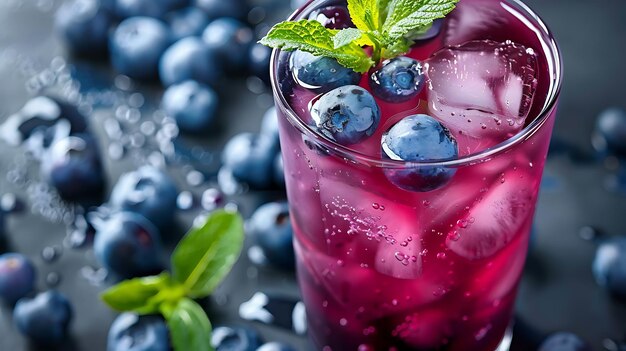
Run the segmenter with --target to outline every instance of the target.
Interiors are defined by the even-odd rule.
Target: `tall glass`
[[[484,24],[476,38],[464,32],[465,38],[449,38],[441,34],[425,44],[432,52],[457,40],[488,39],[503,42],[509,39],[540,51],[534,100],[526,123],[520,132],[483,150],[462,154],[459,159],[442,162],[407,163],[377,157],[340,145],[321,136],[301,117],[307,106],[298,106],[299,92],[290,88],[289,53],[278,51],[274,53],[272,72],[275,102],[278,110],[287,189],[295,235],[298,277],[307,312],[310,336],[317,350],[329,351],[410,350],[490,351],[508,349],[506,333],[511,321],[517,288],[524,265],[536,201],[553,126],[561,82],[561,62],[559,51],[548,29],[526,5],[516,0],[461,0],[455,24],[477,29]],[[422,192],[406,190],[390,181],[389,174],[422,167],[443,167],[457,171],[449,183],[438,189]],[[312,11],[321,7],[346,2],[329,0],[316,0],[296,12],[291,19],[307,18]],[[470,11],[477,8],[488,13],[484,18]],[[501,30],[489,30],[490,22],[496,22]]]

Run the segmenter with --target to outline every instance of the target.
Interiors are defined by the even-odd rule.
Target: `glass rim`
[[[528,23],[537,33],[542,45],[542,51],[547,58],[551,82],[547,100],[538,116],[522,130],[513,136],[495,145],[484,150],[454,159],[429,161],[410,162],[398,160],[384,159],[365,154],[323,137],[310,126],[302,121],[293,110],[286,100],[278,85],[277,67],[279,55],[283,51],[275,48],[272,53],[270,69],[271,82],[275,103],[285,114],[289,122],[301,132],[308,137],[310,141],[328,150],[333,156],[338,156],[355,163],[359,163],[382,168],[412,168],[422,166],[457,167],[469,165],[488,160],[511,149],[518,144],[522,143],[536,133],[546,122],[555,108],[562,86],[563,67],[562,62],[562,54],[553,34],[541,17],[520,0],[500,0],[504,3],[511,3],[520,7],[533,22]],[[296,10],[288,19],[290,21],[294,20],[305,11],[314,9],[319,5],[328,0],[312,0],[306,5]],[[544,38],[549,39],[544,42]]]

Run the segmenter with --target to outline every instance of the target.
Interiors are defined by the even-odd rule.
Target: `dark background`
[[[528,328],[521,328],[516,335],[514,350],[529,350],[536,335],[559,330],[568,330],[579,334],[601,351],[608,338],[618,339],[626,336],[626,303],[613,300],[593,282],[591,263],[595,249],[595,245],[579,238],[578,231],[584,225],[595,225],[612,234],[626,235],[626,195],[607,189],[615,164],[583,161],[556,153],[550,157],[536,217],[537,239],[530,255],[519,297],[518,314],[522,323],[539,334],[528,333]],[[626,71],[622,68],[626,60],[626,2],[619,0],[526,0],[528,4],[541,15],[554,32],[563,52],[565,67],[565,78],[554,139],[574,145],[585,152],[592,153],[590,137],[597,114],[608,106],[626,107]],[[47,219],[31,210],[32,198],[28,194],[28,184],[10,182],[5,176],[24,158],[22,149],[0,144],[0,193],[16,193],[26,201],[26,213],[8,219],[8,250],[21,252],[30,256],[39,267],[39,288],[46,289],[45,278],[49,272],[59,273],[62,279],[57,288],[69,296],[74,305],[76,314],[71,333],[73,340],[63,349],[96,351],[105,349],[107,329],[115,315],[99,301],[97,295],[103,288],[83,277],[84,267],[96,266],[91,251],[64,249],[59,261],[49,264],[41,259],[41,251],[45,246],[60,245],[66,233],[66,226]],[[47,0],[0,0],[0,121],[21,108],[30,96],[27,85],[31,77],[50,65],[54,57],[67,57],[59,40],[51,34],[53,11],[61,1]],[[206,305],[215,324],[226,322],[242,322],[237,316],[237,307],[259,289],[297,297],[293,275],[252,265],[244,253],[235,270]],[[218,146],[236,131],[257,131],[262,112],[271,104],[271,95],[253,88],[243,79],[223,83],[222,95],[224,120],[228,120],[219,133],[195,144]],[[113,76],[103,64],[91,64],[67,59],[69,63],[78,65],[82,74],[76,77],[85,86],[95,85],[113,87]],[[10,309],[3,307],[0,311],[0,350],[28,350],[27,344],[11,325]],[[142,149],[120,161],[106,161],[109,179],[115,180],[124,171],[132,170],[141,159]],[[284,340],[304,351],[305,340],[281,329],[255,324],[269,340]],[[247,217],[259,202],[271,198],[274,194],[264,194],[260,197],[236,197],[232,200]],[[171,171],[183,188],[198,194],[211,185],[210,181],[196,188],[184,183],[185,174],[190,168],[180,167]],[[158,100],[160,90],[154,87],[133,87],[147,95],[147,106]],[[92,116],[97,132],[102,133],[98,123],[113,114],[112,109],[97,109]],[[181,223],[189,223],[198,210],[181,213]],[[36,167],[30,167],[31,179],[37,179]]]

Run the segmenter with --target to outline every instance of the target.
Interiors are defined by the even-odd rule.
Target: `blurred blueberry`
[[[270,342],[263,345],[256,350],[257,351],[295,351],[295,349],[288,345],[283,343],[277,342]]]
[[[224,148],[222,154],[222,161],[224,166],[229,169],[237,180],[248,184],[252,187],[258,189],[267,189],[273,184],[273,163],[275,155],[275,150],[274,141],[269,137],[262,135],[257,135],[250,133],[243,133],[237,135],[230,139]]]
[[[34,299],[27,298],[23,298],[18,301],[13,312],[13,320],[19,331],[34,342],[41,345],[49,346],[57,344],[63,341],[67,334],[69,325],[73,316],[73,312],[72,307],[68,299],[61,293],[54,291],[49,291],[37,295]]]
[[[277,185],[284,186],[285,184],[285,180],[284,167],[282,153],[278,152],[276,155],[274,162],[274,180]]]
[[[107,351],[171,351],[168,329],[162,317],[153,315],[139,316],[133,313],[123,313],[116,318],[110,327],[107,340]]]
[[[124,18],[139,16],[144,16],[158,18],[162,18],[167,13],[173,10],[179,9],[189,4],[190,0],[116,0],[116,13],[119,17]]]
[[[279,124],[277,112],[276,108],[272,105],[265,113],[263,117],[260,133],[270,138],[272,141],[276,149],[280,149],[279,130]]]
[[[262,249],[269,262],[283,269],[293,269],[295,264],[295,256],[293,246],[293,230],[289,215],[289,207],[287,202],[275,202],[268,203],[260,207],[255,211],[250,220],[250,224],[251,232],[258,244]]]
[[[315,56],[309,53],[301,51],[296,51],[291,54],[289,63],[291,71],[295,79],[301,86],[319,93],[324,93],[336,88],[348,85],[357,85],[363,75],[341,65],[334,59],[326,57]]]
[[[216,56],[199,37],[188,37],[178,41],[166,50],[160,61],[159,70],[161,81],[165,86],[168,86],[188,80],[195,80],[210,86],[215,86],[222,73],[220,63]]]
[[[159,232],[153,224],[140,215],[130,212],[115,212],[110,217],[94,221],[96,232],[94,243],[94,253],[101,265],[111,272],[123,278],[130,278],[144,276],[159,273],[163,268],[161,260],[161,241]]]
[[[456,141],[451,135],[448,129],[436,120],[428,115],[419,114],[406,117],[397,123],[383,136],[382,145],[384,156],[394,160],[416,162],[454,159],[458,157],[458,147]],[[392,183],[406,190],[420,192],[432,191],[445,185],[456,173],[456,169],[439,166],[421,166],[404,169],[385,169],[385,174]]]
[[[598,284],[606,288],[614,295],[621,298],[626,299],[626,237],[618,237],[609,239],[603,242],[598,246],[593,264],[593,273]]]
[[[592,141],[595,149],[599,152],[613,154],[620,156],[626,156],[626,110],[619,108],[609,108],[601,113],[598,117]]]
[[[395,103],[407,101],[416,96],[421,92],[425,84],[425,76],[422,70],[422,65],[419,61],[406,57],[398,57],[393,59],[385,61],[380,69],[373,72],[370,76],[369,83],[373,93],[378,97],[386,101]]]
[[[75,54],[87,56],[97,56],[106,52],[108,47],[109,31],[113,21],[112,16],[109,11],[102,7],[99,0],[75,0],[63,3],[56,12],[55,17],[55,28],[62,36],[69,49]]]
[[[113,189],[109,201],[110,206],[115,210],[130,211],[141,215],[162,230],[164,230],[171,226],[175,219],[175,215],[178,191],[173,181],[166,173],[152,166],[144,166],[135,171],[122,175]]]
[[[215,92],[209,87],[203,84],[193,81],[185,81],[185,82],[170,86],[164,93],[162,101],[162,109],[169,115],[175,119],[180,130],[187,133],[194,134],[200,134],[205,133],[210,130],[214,123],[217,111],[218,103],[218,98]]]
[[[214,329],[211,338],[211,343],[215,350],[216,351],[255,351],[262,343],[260,335],[253,329],[245,327],[230,326],[222,326]]]
[[[95,139],[87,134],[79,134],[58,140],[50,147],[42,161],[41,169],[43,177],[51,185],[55,187],[61,197],[70,201],[78,201],[99,199],[103,193],[105,185],[105,178],[98,146]]]
[[[204,31],[202,37],[207,46],[215,53],[225,69],[231,73],[241,74],[247,67],[247,54],[253,42],[254,38],[252,30],[244,24],[232,18],[223,17],[216,19],[209,24]]]
[[[133,17],[122,21],[113,33],[110,43],[110,52],[112,65],[118,72],[137,79],[153,79],[157,77],[159,61],[161,57],[171,42],[169,29],[164,23],[159,20],[147,17]]]
[[[245,0],[194,0],[196,6],[204,11],[213,19],[223,17],[229,17],[243,20],[247,16],[248,10]]]
[[[333,90],[325,94],[313,105],[311,113],[319,132],[326,137],[343,145],[348,145],[355,144],[374,134],[380,122],[380,110],[373,96],[366,90],[358,86],[348,85]]]
[[[414,41],[428,40],[437,37],[441,31],[442,28],[444,23],[444,19],[436,19],[432,24],[429,29],[425,32],[411,37]]]
[[[23,255],[16,253],[7,253],[0,256],[0,299],[7,304],[12,304],[25,296],[33,290],[35,285],[36,270],[31,261]]]
[[[177,41],[183,38],[191,36],[201,36],[203,31],[210,22],[210,20],[207,14],[201,10],[195,7],[189,7],[172,12],[167,15],[166,19],[169,24],[173,40]]]
[[[334,6],[329,6],[325,7],[315,10],[309,15],[308,20],[316,20],[320,23],[327,28],[334,29],[342,29],[355,27],[352,21],[347,7],[345,6],[338,5]]]
[[[270,64],[272,49],[259,43],[255,43],[250,47],[248,60],[250,73],[258,77],[263,80],[266,84],[270,85]]]
[[[592,351],[589,345],[576,335],[571,333],[559,332],[560,333],[555,333],[548,337],[539,347],[538,351]]]

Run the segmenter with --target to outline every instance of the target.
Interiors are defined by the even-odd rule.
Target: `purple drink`
[[[412,350],[490,351],[508,348],[503,338],[510,323],[518,284],[525,260],[531,224],[554,119],[560,84],[560,56],[551,35],[526,6],[515,0],[461,0],[456,9],[414,45],[406,56],[421,61],[425,86],[416,94],[392,103],[373,91],[369,73],[362,76],[358,86],[374,94],[381,118],[373,132],[365,131],[360,141],[341,144],[331,135],[323,135],[316,126],[316,103],[324,99],[318,88],[300,85],[290,68],[290,52],[278,51],[274,59],[273,80],[281,127],[281,139],[288,192],[295,231],[299,281],[308,315],[310,335],[318,351]],[[392,129],[407,117],[423,114],[435,117],[458,148],[458,158],[408,163],[389,157],[387,142]],[[316,1],[295,14],[293,19],[304,18],[320,7],[344,5],[343,1]],[[437,174],[439,181],[421,184],[417,178]]]

